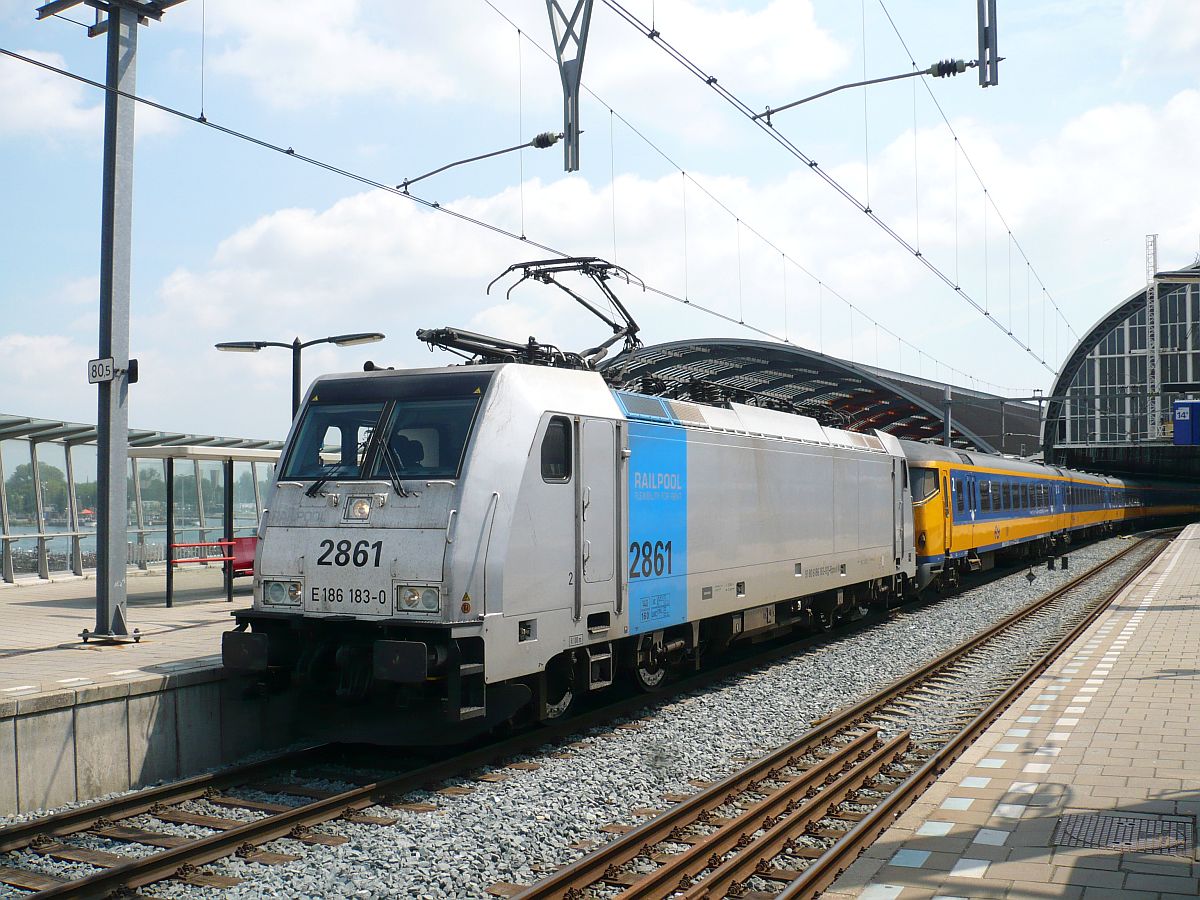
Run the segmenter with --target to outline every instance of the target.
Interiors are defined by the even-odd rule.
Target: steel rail
[[[257,780],[294,765],[305,765],[317,762],[331,749],[331,745],[324,744],[289,751],[218,772],[194,776],[175,783],[148,788],[132,793],[28,821],[0,829],[0,853],[26,847],[39,835],[64,836],[94,827],[100,819],[118,820],[145,813],[158,804],[169,805],[201,797],[210,789],[220,789]]]
[[[814,826],[889,765],[902,758],[909,749],[910,734],[907,730],[897,735],[864,760],[861,754],[857,764],[844,771],[838,781],[821,792],[812,804],[781,823],[762,822],[762,833],[756,836],[744,835],[750,839],[740,852],[715,866],[710,865],[718,860],[710,858],[706,864],[713,870],[681,896],[690,900],[712,897],[722,898],[734,883],[743,881],[767,864],[788,846],[796,833]]]
[[[1059,587],[985,628],[973,637],[949,650],[912,672],[895,680],[870,697],[836,712],[827,718],[814,720],[814,725],[836,724],[840,727],[863,718],[954,661],[994,638],[1015,624],[1031,616],[1126,557],[1144,544],[1150,538],[1144,538],[1090,568]]]
[[[945,771],[1020,695],[1039,676],[1089,628],[1164,552],[1169,542],[1165,543],[1131,571],[1064,636],[958,734],[926,760],[924,764],[820,857],[812,861],[801,876],[789,884],[775,900],[799,900],[816,896],[833,882],[858,855],[879,838],[896,819],[924,793]],[[1110,562],[1123,558],[1124,553]]]
[[[845,728],[853,726],[870,727],[866,717],[923,682],[936,672],[947,667],[1017,623],[1032,616],[1146,544],[1148,536],[1074,577],[1070,581],[987,627],[974,636],[904,676],[886,685],[874,694],[813,722],[810,730],[782,747],[708,788],[695,794],[656,817],[516,894],[514,900],[538,900],[579,897],[583,889],[603,879],[604,874],[642,854],[645,849],[661,841],[682,823],[694,822],[701,814],[725,803],[729,792],[773,769],[824,744]],[[921,770],[937,771],[935,767],[925,764]],[[1012,696],[1010,687],[1002,696]]]
[[[774,662],[829,637],[808,635],[671,683],[669,691],[653,695],[639,693],[548,725],[543,725],[501,741],[329,798],[324,798],[225,832],[190,841],[187,845],[143,857],[37,893],[38,898],[68,897],[103,898],[122,889],[135,889],[176,875],[186,866],[199,866],[233,854],[246,843],[257,845],[291,834],[294,829],[320,823],[435,783],[608,722],[644,711],[671,698]],[[206,790],[245,782],[271,773],[296,757],[285,755],[212,775],[206,775],[98,803],[0,830],[0,851],[28,846],[38,834],[64,835],[92,828],[102,816],[114,820],[150,811],[154,805],[176,803],[203,795]],[[320,747],[306,750],[314,754]]]
[[[536,728],[499,742],[327,798],[318,800],[214,835],[190,841],[187,845],[146,856],[37,893],[37,897],[106,897],[114,891],[137,888],[176,875],[187,866],[201,865],[232,854],[245,844],[258,845],[332,819],[465,772],[653,706],[670,696],[691,691],[790,655],[824,637],[807,636],[675,682],[669,695],[633,695],[554,724]],[[0,852],[28,846],[39,835],[63,836],[92,828],[102,819],[117,820],[148,812],[156,805],[177,803],[203,796],[206,791],[257,780],[288,766],[315,762],[332,745],[321,745],[293,751],[221,772],[202,775],[0,829]],[[867,700],[816,724],[823,726],[789,744],[794,757],[812,751],[844,724],[866,712]],[[1045,602],[1131,552],[1139,544],[1084,573],[1040,602]],[[751,768],[760,773],[772,768],[765,759]],[[679,806],[702,802],[702,792]],[[895,688],[906,680],[902,678],[888,687]],[[1031,611],[1036,602],[1017,614]]]
[[[620,900],[665,896],[687,883],[707,866],[707,861],[713,854],[720,856],[735,848],[740,840],[749,839],[765,822],[790,813],[801,816],[811,812],[813,807],[828,796],[820,787],[838,777],[839,772],[854,766],[856,759],[875,754],[879,730],[872,728],[843,745],[799,776],[791,779],[782,787],[746,809],[737,817],[638,880],[619,895]],[[659,841],[670,840],[675,825],[689,821],[677,811],[675,815],[664,814],[647,823],[647,833],[638,839],[650,844],[650,832],[656,833]],[[730,802],[735,793],[711,790],[704,792],[720,802]],[[632,850],[636,856],[638,842],[632,839],[624,845],[622,856]],[[750,787],[748,780],[740,779],[739,787],[743,792]],[[605,854],[610,866],[616,858]],[[802,812],[795,809],[798,803]]]

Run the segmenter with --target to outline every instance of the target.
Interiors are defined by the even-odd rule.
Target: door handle
[[[591,547],[591,540],[585,540],[584,543],[583,554],[583,558],[585,562],[590,559]]]

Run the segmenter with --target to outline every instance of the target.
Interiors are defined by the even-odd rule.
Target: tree
[[[33,480],[33,464],[27,463],[17,466],[5,482],[9,510],[12,515],[22,517],[33,517],[36,510]],[[61,511],[67,508],[69,495],[64,471],[55,466],[43,464],[39,467],[43,491],[43,504],[47,511],[52,510]]]

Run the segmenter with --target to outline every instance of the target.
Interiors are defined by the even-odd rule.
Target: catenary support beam
[[[113,357],[115,376],[112,381],[99,384],[98,413],[98,482],[96,635],[104,638],[128,635],[126,610],[128,423],[128,394],[129,326],[134,128],[136,77],[137,12],[119,3],[109,6],[104,133],[101,242],[99,358]]]
[[[557,0],[546,0],[563,91],[564,103],[564,171],[571,172],[579,169],[579,139],[580,135],[579,102],[582,70],[594,0],[577,0],[569,17]]]

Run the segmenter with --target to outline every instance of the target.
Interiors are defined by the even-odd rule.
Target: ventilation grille
[[[1190,819],[1168,819],[1080,814],[1063,816],[1057,824],[1052,843],[1064,847],[1092,848],[1175,856],[1191,856],[1194,846],[1194,822]]]

